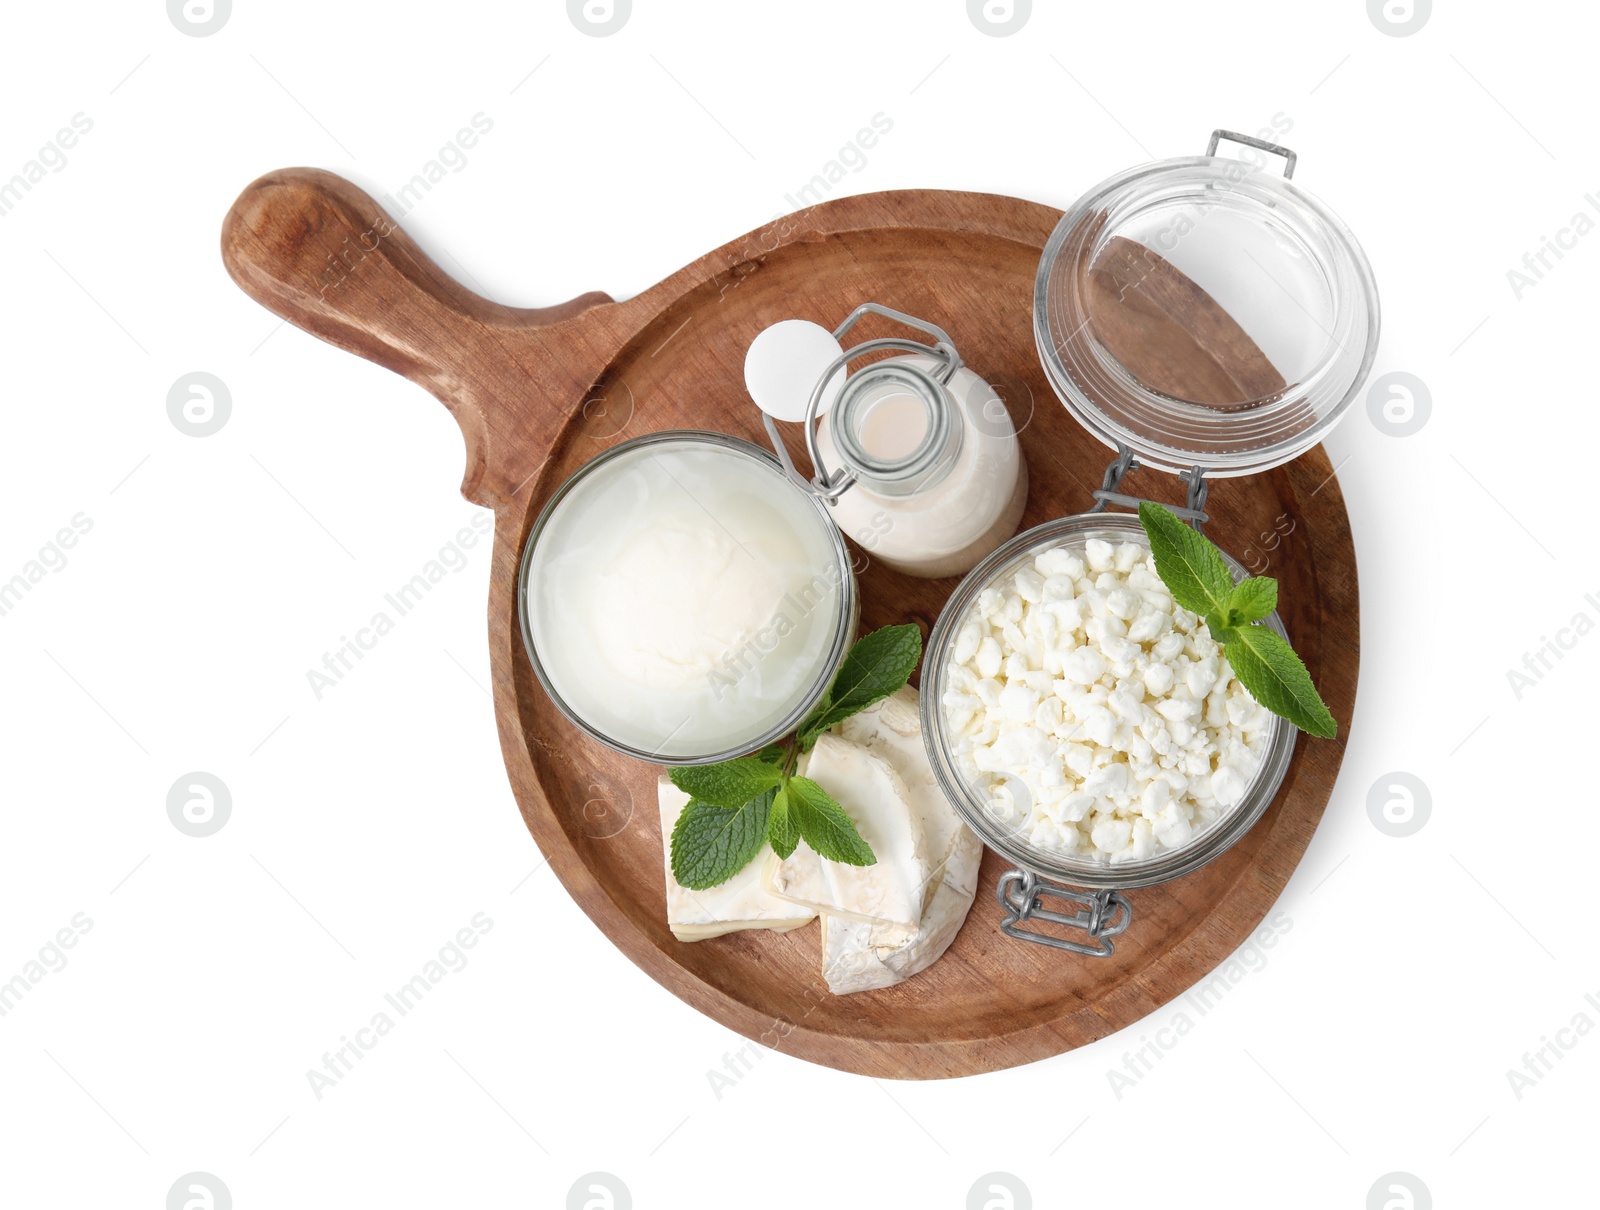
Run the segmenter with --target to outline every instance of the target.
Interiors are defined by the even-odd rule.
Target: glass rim
[[[840,530],[827,513],[824,501],[789,481],[774,453],[742,438],[706,430],[672,429],[641,435],[606,449],[579,467],[554,492],[529,531],[520,554],[516,586],[518,619],[525,653],[542,689],[566,720],[609,749],[642,761],[673,767],[716,763],[756,751],[792,732],[827,691],[849,647],[857,592],[852,561]],[[557,507],[595,471],[619,457],[649,445],[671,443],[711,445],[753,458],[772,471],[784,488],[803,497],[818,514],[829,538],[840,575],[839,609],[835,620],[833,646],[823,666],[824,672],[781,722],[748,742],[718,751],[686,757],[666,756],[611,737],[586,720],[555,688],[540,658],[532,632],[528,591],[537,546]]]
[[[952,434],[954,402],[945,386],[906,356],[876,362],[849,377],[829,413],[829,426],[840,461],[860,479],[869,480],[873,487],[890,489],[890,495],[921,490],[935,483],[938,471],[946,471]],[[860,436],[862,410],[880,402],[881,398],[866,399],[867,393],[897,383],[922,405],[926,428],[916,447],[901,457],[880,458],[867,449]]]
[[[1076,514],[1043,523],[1010,539],[969,572],[948,599],[929,636],[919,712],[927,751],[937,782],[954,809],[985,844],[1021,869],[1069,886],[1097,889],[1134,889],[1161,884],[1194,872],[1227,851],[1251,829],[1271,805],[1283,783],[1298,737],[1298,728],[1273,713],[1264,754],[1241,799],[1224,816],[1183,846],[1140,860],[1115,864],[1081,861],[1032,844],[993,820],[973,786],[956,770],[942,704],[956,633],[980,593],[1017,568],[1023,556],[1044,544],[1082,534],[1085,542],[1098,531],[1147,540],[1137,515],[1105,512]],[[1236,579],[1248,574],[1242,564],[1224,552],[1223,557]],[[1276,611],[1263,621],[1281,636],[1288,636]]]

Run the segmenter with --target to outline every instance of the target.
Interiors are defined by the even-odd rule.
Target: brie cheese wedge
[[[679,941],[696,941],[748,929],[768,929],[781,932],[802,926],[817,916],[814,910],[778,898],[763,889],[761,879],[766,860],[775,856],[767,846],[753,860],[729,881],[705,890],[691,890],[678,884],[671,870],[671,834],[690,797],[664,776],[658,781],[658,801],[662,828],[668,924]]]
[[[802,840],[787,860],[773,854],[767,865],[765,887],[780,898],[826,913],[909,936],[919,924],[930,874],[922,826],[903,781],[884,757],[830,733],[822,734],[813,748],[803,774],[821,786],[841,805],[877,858],[875,865],[858,867],[823,859]]]
[[[977,863],[983,849],[976,836],[958,816],[939,786],[927,756],[921,729],[918,690],[908,685],[873,708],[845,720],[836,729],[837,734],[884,758],[902,779],[924,832],[932,878],[926,890],[924,907],[933,900],[937,879],[947,881],[957,890],[973,897],[977,886]]]
[[[889,987],[922,972],[945,953],[961,928],[975,897],[982,844],[954,811],[936,781],[922,740],[917,691],[908,686],[870,710],[846,720],[837,728],[838,734],[886,760],[903,780],[924,836],[930,867],[919,923],[911,933],[823,912],[823,972],[831,992],[838,994]]]

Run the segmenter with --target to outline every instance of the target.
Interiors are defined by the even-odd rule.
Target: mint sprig
[[[847,813],[819,784],[807,778],[796,776],[791,779],[788,788],[791,813],[802,837],[821,856],[829,860],[856,866],[869,866],[876,863],[875,855],[860,835]]]
[[[858,641],[847,654],[828,691],[798,732],[802,752],[808,751],[822,733],[853,715],[870,708],[905,685],[916,668],[921,656],[921,635],[916,625],[906,624],[881,628]]]
[[[1250,577],[1235,585],[1219,549],[1200,533],[1180,521],[1168,508],[1151,502],[1141,502],[1138,515],[1149,542],[1158,573],[1178,605],[1204,618],[1213,639],[1222,645],[1236,677],[1259,704],[1312,735],[1329,739],[1337,736],[1337,723],[1318,693],[1303,662],[1284,638],[1260,622],[1277,608],[1277,581],[1266,577]]]
[[[680,767],[673,770],[671,776],[674,784],[694,799],[725,809],[738,809],[761,794],[780,785],[782,772],[778,766],[755,757],[745,757],[712,765]]]
[[[766,839],[771,805],[778,791],[775,786],[733,810],[692,799],[685,807],[674,829],[671,842],[674,876],[681,885],[692,890],[705,890],[728,880],[753,859]]]
[[[867,710],[908,683],[922,656],[921,632],[914,624],[883,627],[854,643],[827,690],[794,735],[753,755],[710,765],[673,767],[668,773],[673,784],[690,796],[670,840],[673,877],[686,888],[699,891],[726,882],[745,867],[767,842],[782,859],[791,856],[802,839],[821,857],[845,864],[870,867],[877,859],[844,808],[814,781],[794,774],[799,755],[811,749],[822,733],[855,714]]]
[[[1234,587],[1228,601],[1224,628],[1232,628],[1247,625],[1266,618],[1276,609],[1277,597],[1277,583],[1275,579],[1264,577],[1248,577]]]
[[[787,859],[793,853],[801,838],[797,820],[790,809],[790,788],[786,786],[779,789],[775,797],[769,819],[767,839],[776,854],[782,859]]]
[[[1139,516],[1149,541],[1159,575],[1179,605],[1200,616],[1226,618],[1234,587],[1233,580],[1219,549],[1201,534],[1179,520],[1171,511],[1160,505],[1142,501],[1139,508]]]
[[[1335,738],[1338,724],[1317,692],[1303,663],[1287,641],[1273,630],[1259,625],[1251,625],[1232,632],[1225,646],[1229,662],[1241,682],[1259,703],[1313,735],[1324,738]]]

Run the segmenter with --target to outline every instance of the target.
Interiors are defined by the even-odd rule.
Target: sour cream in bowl
[[[793,730],[826,690],[855,633],[859,610],[849,554],[823,503],[788,480],[773,455],[735,437],[698,431],[666,431],[626,441],[594,458],[558,489],[536,522],[525,545],[518,591],[524,643],[535,673],[557,707],[582,730],[620,752],[668,765],[709,763],[753,751]]]

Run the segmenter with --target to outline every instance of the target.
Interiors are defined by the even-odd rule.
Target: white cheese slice
[[[678,884],[671,870],[671,834],[690,797],[664,776],[658,781],[658,801],[662,827],[668,924],[679,941],[696,941],[748,929],[768,929],[781,932],[802,926],[816,917],[816,911],[776,897],[763,888],[761,878],[767,859],[775,856],[769,847],[764,847],[753,860],[729,881],[705,890],[691,890]]]
[[[834,995],[889,987],[922,972],[942,956],[959,933],[975,897],[982,844],[954,811],[936,781],[922,740],[917,691],[909,685],[873,709],[850,718],[835,729],[841,736],[884,758],[895,770],[906,787],[925,838],[930,865],[921,918],[914,932],[862,922],[823,912],[823,975]]]
[[[891,987],[920,973],[942,958],[961,930],[973,901],[973,894],[960,892],[941,881],[918,927],[909,936],[901,928],[858,922],[823,912],[823,974],[831,993],[839,995]]]
[[[915,812],[923,829],[932,878],[925,892],[925,907],[933,901],[937,881],[942,879],[971,897],[977,889],[977,864],[983,849],[975,834],[961,820],[939,786],[927,756],[921,730],[918,691],[908,685],[873,708],[845,720],[835,730],[840,737],[860,745],[887,760],[905,784]]]
[[[920,922],[929,873],[923,830],[903,781],[885,758],[831,734],[823,734],[812,749],[804,773],[829,793],[850,817],[878,860],[874,865],[858,867],[823,859],[802,841],[788,859],[768,859],[765,887],[781,898],[851,920],[880,925],[908,936]]]

